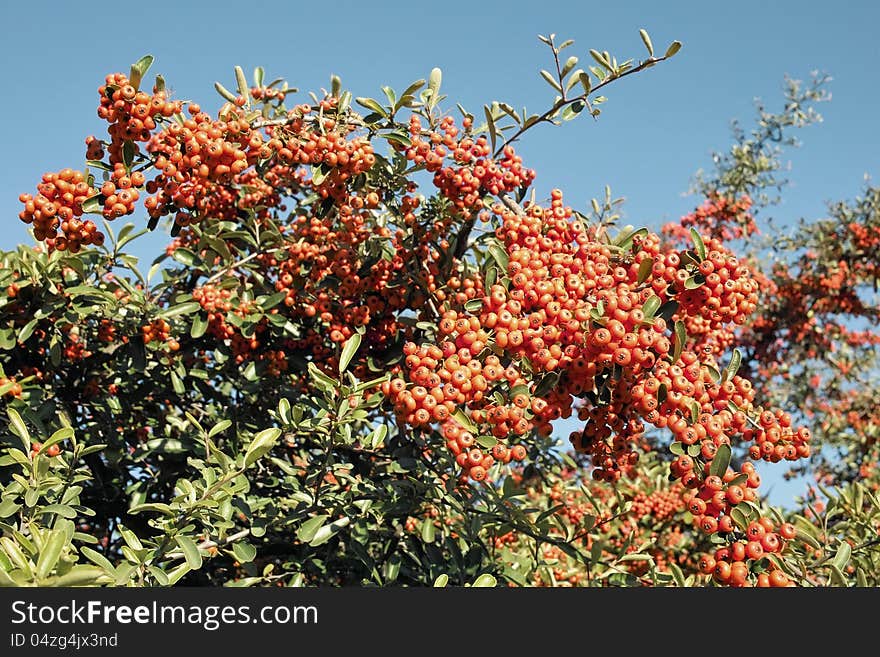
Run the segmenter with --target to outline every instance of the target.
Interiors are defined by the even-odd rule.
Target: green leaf
[[[729,445],[723,442],[717,449],[716,453],[709,467],[709,474],[721,477],[726,473],[731,461],[731,449]]]
[[[63,549],[67,542],[67,537],[65,531],[59,530],[50,530],[48,537],[44,537],[44,543],[39,555],[35,571],[36,576],[39,580],[45,578],[52,570],[60,558]]]
[[[215,424],[208,433],[208,437],[211,438],[218,434],[223,432],[232,425],[232,421],[228,419],[224,419]]]
[[[668,389],[666,384],[661,384],[658,389],[657,396],[658,404],[661,405],[665,402],[668,397]]]
[[[282,432],[280,428],[271,428],[261,431],[255,435],[248,447],[245,456],[245,467],[249,467],[272,449],[280,436]]]
[[[215,81],[214,86],[219,95],[229,102],[234,103],[236,96],[222,85],[219,81]]]
[[[129,78],[130,84],[137,90],[139,89],[144,75],[145,75],[151,66],[154,60],[154,56],[147,54],[141,58],[131,66]]]
[[[64,504],[51,504],[39,509],[39,514],[52,514],[61,516],[61,517],[69,519],[76,518],[78,514],[71,506]]]
[[[479,433],[477,427],[472,423],[470,419],[461,409],[457,409],[452,416],[464,429],[473,434]]]
[[[250,361],[244,369],[243,374],[244,378],[249,381],[256,381],[258,378],[255,361]]]
[[[678,302],[674,300],[669,300],[661,305],[661,306],[657,312],[656,316],[662,318],[667,322],[671,320],[673,316],[677,311],[679,306]]]
[[[448,575],[444,573],[438,576],[433,583],[433,587],[438,588],[442,588],[447,586],[449,579]]]
[[[711,382],[718,384],[721,380],[722,375],[716,368],[710,365],[704,365],[710,377]]]
[[[201,309],[201,305],[195,301],[186,302],[170,307],[156,315],[157,318],[164,319],[186,314],[192,314],[199,311]]]
[[[309,362],[307,368],[310,375],[318,388],[319,389],[325,392],[334,388],[336,384],[336,382],[319,369],[313,362]]]
[[[707,251],[703,240],[701,236],[697,230],[693,228],[690,228],[690,234],[695,246],[696,251],[699,256],[700,261],[706,260],[707,255]]]
[[[361,335],[358,333],[353,333],[350,337],[344,344],[340,358],[339,365],[339,373],[342,374],[347,368],[358,349],[361,343]]]
[[[502,272],[506,274],[508,269],[509,257],[505,249],[501,245],[494,241],[488,248],[489,253],[495,261]]]
[[[682,45],[679,41],[676,40],[671,43],[666,52],[665,55],[666,58],[669,58],[675,55],[680,49]]]
[[[13,564],[25,574],[28,579],[32,578],[33,574],[30,561],[22,551],[18,544],[8,537],[4,536],[0,538],[0,546]]]
[[[130,169],[134,161],[136,149],[134,142],[130,140],[126,140],[123,144],[122,152],[123,156],[123,162],[128,169]]]
[[[368,442],[372,449],[377,449],[382,445],[388,433],[388,429],[386,425],[383,424],[378,426],[371,432],[369,441]]]
[[[724,373],[724,377],[725,381],[733,379],[740,367],[742,360],[742,356],[739,349],[735,347],[730,362]]]
[[[315,534],[330,516],[322,514],[311,518],[302,523],[296,533],[297,538],[304,543],[308,543],[314,538]]]
[[[842,570],[846,567],[850,559],[852,551],[850,544],[847,541],[843,540],[840,545],[831,563],[838,568]]]
[[[195,542],[188,536],[180,534],[176,538],[176,542],[183,552],[188,566],[193,570],[198,570],[202,565],[202,557]]]
[[[558,371],[545,373],[537,384],[534,392],[534,396],[539,397],[543,397],[552,390],[555,389],[560,379],[560,375]]]
[[[641,38],[649,54],[652,58],[654,55],[654,50],[653,45],[647,31],[643,29],[640,29],[639,32]]]
[[[700,274],[696,274],[691,276],[684,281],[684,288],[687,290],[691,290],[699,288],[705,282],[705,278]]]
[[[350,523],[350,519],[347,517],[343,517],[338,519],[331,523],[322,526],[316,531],[314,536],[308,544],[312,547],[316,547],[321,545],[329,540]]]
[[[196,253],[189,249],[184,247],[177,247],[172,254],[172,258],[176,261],[188,267],[202,266],[202,260]]]
[[[655,295],[653,295],[647,299],[644,304],[642,310],[644,314],[645,318],[653,318],[655,314],[661,305],[661,301],[659,297]]]
[[[31,440],[29,432],[26,425],[17,411],[12,408],[8,408],[7,412],[10,424],[10,428],[21,440],[26,454],[31,450]]]
[[[107,582],[107,574],[103,569],[93,566],[85,564],[74,565],[68,572],[50,581],[52,586],[63,587],[94,585],[100,578],[104,578]]]
[[[486,435],[483,435],[476,437],[475,442],[485,449],[490,449],[496,445],[498,441],[494,436]]]
[[[239,94],[245,99],[246,103],[250,103],[250,99],[249,86],[243,70],[240,66],[235,66],[234,70]]]
[[[669,567],[677,586],[683,588],[686,586],[685,579],[682,571],[680,567],[674,562],[670,562]]]
[[[842,587],[848,587],[848,583],[841,569],[833,563],[830,567],[831,579],[835,586]]]
[[[180,377],[172,369],[169,373],[172,384],[172,388],[177,395],[184,395],[186,391],[184,384]]]
[[[250,562],[255,558],[257,551],[256,547],[247,542],[237,542],[233,544],[232,549],[236,559],[241,563],[246,563]]]
[[[676,363],[679,359],[686,342],[686,330],[684,322],[681,320],[676,320],[674,327],[674,332],[675,336],[672,360],[672,364]]]
[[[465,309],[470,313],[479,313],[483,306],[483,302],[482,299],[471,299],[464,304]]]
[[[87,214],[93,214],[101,212],[103,205],[102,196],[96,194],[86,199],[81,205],[83,212]]]
[[[435,531],[436,529],[432,518],[426,517],[422,523],[421,532],[421,538],[424,543],[433,543],[435,539]]]
[[[811,546],[812,548],[817,549],[821,549],[822,547],[821,543],[811,534],[803,529],[799,527],[796,530],[796,539]]]
[[[7,498],[0,501],[0,518],[6,518],[16,513],[21,508],[21,504],[16,503],[13,499]]]
[[[486,119],[492,149],[495,149],[497,138],[497,130],[493,113],[489,106],[485,104],[484,108],[484,112]]]
[[[543,78],[557,93],[562,94],[562,88],[559,83],[551,73],[547,71],[542,69],[540,73]]]
[[[586,105],[582,100],[579,99],[563,108],[560,116],[565,121],[569,121],[575,118],[585,109]]]
[[[278,414],[283,423],[287,425],[291,424],[291,406],[289,400],[286,398],[280,398],[278,406]]]
[[[259,88],[263,87],[264,77],[264,68],[261,66],[256,66],[253,73],[254,86]]]
[[[377,101],[371,98],[363,97],[359,97],[354,100],[361,106],[374,112],[384,118],[388,118],[388,111],[380,105]]]
[[[143,546],[136,534],[130,530],[120,525],[119,524],[118,531],[128,546],[134,550],[138,551],[143,550]]]
[[[113,574],[115,571],[113,564],[102,554],[87,546],[82,546],[79,551],[91,561],[102,568],[108,573]]]
[[[428,82],[428,90],[430,93],[426,104],[429,111],[435,107],[438,100],[442,79],[442,69],[434,67],[430,72]]]
[[[17,337],[17,341],[22,343],[26,342],[28,338],[32,335],[35,329],[38,324],[39,320],[35,318],[28,322],[19,332]]]
[[[653,258],[646,257],[640,263],[637,275],[637,284],[641,285],[643,283],[648,279],[652,271],[654,262]]]
[[[739,529],[743,531],[747,529],[749,522],[749,518],[748,516],[742,507],[742,502],[729,511],[731,517]]]
[[[496,586],[497,582],[496,578],[492,575],[488,573],[484,573],[475,580],[472,585],[474,587],[482,587],[491,588]]]
[[[173,513],[171,506],[163,503],[145,503],[143,504],[138,504],[133,506],[128,510],[130,514],[136,514],[144,512],[157,512],[166,515],[172,515]]]
[[[206,332],[209,325],[207,319],[202,318],[199,314],[193,316],[192,324],[190,330],[190,336],[195,339],[202,337]]]

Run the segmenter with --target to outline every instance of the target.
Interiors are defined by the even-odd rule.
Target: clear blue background
[[[685,44],[674,60],[610,86],[600,120],[584,117],[561,128],[542,127],[529,134],[518,150],[538,173],[539,195],[558,185],[574,207],[583,207],[607,185],[626,198],[625,221],[656,227],[689,211],[698,200],[684,195],[696,169],[710,166],[710,153],[730,145],[729,120],[751,120],[753,98],[762,97],[771,109],[780,106],[783,75],[804,78],[815,68],[832,74],[833,101],[821,106],[825,124],[802,131],[803,148],[790,153],[792,185],[773,215],[783,222],[822,215],[826,201],[852,197],[862,189],[864,175],[877,175],[880,152],[878,128],[880,2],[706,2],[459,2],[224,2],[79,3],[1,0],[0,55],[3,67],[0,133],[5,163],[0,181],[1,249],[30,239],[17,218],[19,192],[32,192],[42,172],[83,166],[85,136],[107,134],[96,115],[97,87],[107,72],[128,71],[129,64],[147,52],[157,57],[151,73],[162,73],[178,98],[196,100],[209,109],[220,105],[211,83],[218,79],[233,88],[232,67],[264,65],[269,79],[281,75],[303,91],[325,87],[334,72],[355,95],[379,96],[382,83],[400,90],[438,65],[444,70],[443,92],[475,113],[493,98],[541,111],[553,94],[536,72],[551,65],[548,49],[535,38],[539,32],[577,40],[567,54],[578,54],[587,65],[589,47],[612,52],[620,60],[645,55],[637,30],[646,27],[660,53],[673,38]],[[788,502],[803,486],[777,481],[778,466],[764,476],[773,480],[772,501]],[[145,255],[158,253],[166,238],[155,234],[137,251]]]

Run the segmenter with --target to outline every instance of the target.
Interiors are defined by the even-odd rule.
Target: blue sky
[[[685,44],[674,60],[610,86],[600,121],[582,118],[560,128],[542,127],[530,133],[517,149],[538,173],[537,192],[545,195],[553,187],[563,188],[568,202],[581,209],[609,183],[614,193],[626,197],[625,220],[655,228],[687,212],[697,201],[684,195],[695,170],[710,165],[710,152],[728,147],[730,119],[740,118],[748,125],[755,97],[762,97],[771,109],[780,105],[783,75],[805,78],[816,68],[832,75],[833,101],[820,107],[826,122],[800,132],[803,147],[790,153],[792,184],[774,215],[783,222],[822,215],[825,202],[859,194],[865,174],[877,177],[880,163],[880,136],[876,121],[880,98],[878,79],[880,4],[868,0],[836,3],[743,1],[619,2],[365,2],[166,2],[97,4],[2,0],[0,8],[0,56],[6,69],[0,138],[7,162],[0,184],[0,207],[5,217],[0,249],[30,240],[17,217],[19,192],[32,192],[42,172],[82,166],[85,136],[106,134],[95,113],[98,86],[107,72],[128,71],[129,64],[147,52],[157,57],[152,73],[162,73],[177,97],[196,100],[209,109],[220,105],[212,83],[217,79],[232,87],[232,66],[265,66],[269,78],[284,76],[301,91],[326,87],[332,72],[356,95],[378,96],[383,83],[400,90],[438,65],[444,71],[443,92],[475,113],[491,99],[542,110],[553,94],[537,73],[550,64],[549,53],[535,35],[551,33],[577,41],[568,52],[589,61],[588,49],[608,50],[620,60],[645,54],[637,30],[646,27],[659,51],[675,38]],[[144,244],[156,254],[166,238],[156,234]],[[772,499],[782,501],[792,488],[779,484]]]

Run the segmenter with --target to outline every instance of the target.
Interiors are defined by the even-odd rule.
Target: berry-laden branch
[[[222,528],[238,538],[251,522],[251,536],[279,546],[293,532],[290,561],[313,573],[358,572],[363,580],[394,581],[396,557],[445,552],[434,524],[422,524],[422,544],[412,550],[377,544],[394,531],[396,541],[409,540],[394,522],[429,503],[488,523],[448,530],[447,536],[468,536],[475,553],[500,556],[516,536],[486,545],[501,519],[482,512],[481,500],[505,496],[496,510],[534,544],[534,562],[577,541],[579,550],[617,531],[614,558],[599,544],[586,581],[603,582],[628,562],[631,513],[662,522],[689,514],[685,533],[693,554],[674,563],[705,582],[783,586],[793,582],[782,561],[804,537],[761,504],[755,460],[792,461],[809,458],[811,434],[787,413],[770,407],[741,372],[740,330],[758,310],[762,277],[727,244],[739,234],[705,217],[748,211],[748,201],[715,199],[665,236],[631,226],[613,235],[612,218],[592,224],[553,188],[548,201],[525,200],[536,175],[512,146],[533,125],[597,112],[595,91],[675,55],[677,41],[659,58],[644,33],[649,58],[635,65],[592,50],[597,66],[585,72],[549,37],[557,73],[544,75],[559,96],[545,113],[525,117],[502,103],[487,105],[483,127],[468,113],[459,121],[438,111],[439,74],[400,93],[384,87],[388,105],[359,98],[370,114],[355,114],[337,78],[326,94],[288,108],[289,94],[256,74],[253,88],[237,70],[238,94],[217,86],[226,101],[215,115],[169,97],[163,86],[140,90],[145,70],[108,76],[99,89],[99,116],[109,124],[107,141],[88,139],[87,156],[104,181],[69,168],[43,177],[36,196],[22,195],[22,218],[45,245],[10,269],[0,340],[27,355],[4,372],[3,394],[10,403],[48,408],[59,397],[82,409],[76,420],[91,431],[100,418],[113,418],[111,459],[121,490],[134,489],[143,500],[190,494],[176,467],[192,460],[190,424],[234,408],[235,425],[216,439],[235,451],[240,431],[255,432],[271,421],[327,439],[323,456],[304,442],[275,446],[268,462],[252,469],[230,468],[249,503],[217,510]],[[90,279],[101,235],[87,215],[124,216],[142,201],[152,226],[165,216],[172,222],[171,264],[154,287],[109,275]],[[534,487],[535,480],[617,492],[637,482],[644,489],[612,509],[565,498],[571,531],[562,540],[546,519],[530,520],[510,486]],[[553,422],[563,418],[582,422],[569,438],[577,459],[563,471],[553,447]],[[552,470],[544,479],[527,476],[519,462]],[[473,241],[469,235],[478,219],[494,229]],[[371,555],[383,555],[381,578]],[[196,559],[184,538],[179,550]],[[387,436],[390,416],[400,429]],[[120,230],[117,247],[132,233]],[[115,247],[120,262],[134,262]]]

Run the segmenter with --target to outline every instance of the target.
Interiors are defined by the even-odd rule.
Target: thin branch
[[[236,268],[262,255],[271,255],[279,252],[285,249],[287,247],[277,247],[277,248],[268,250],[268,251],[255,252],[237,261],[232,263],[225,268],[219,271],[207,279],[203,285],[208,285],[218,280]]]
[[[622,73],[608,77],[585,93],[570,99],[564,98],[542,114],[537,120],[527,126],[522,126],[496,150],[493,157],[497,157],[502,154],[505,147],[518,139],[521,135],[534,126],[543,122],[551,122],[553,116],[565,107],[579,101],[587,102],[590,95],[615,81],[639,72],[669,58],[664,56],[662,57],[651,57],[643,61],[637,66]]]

